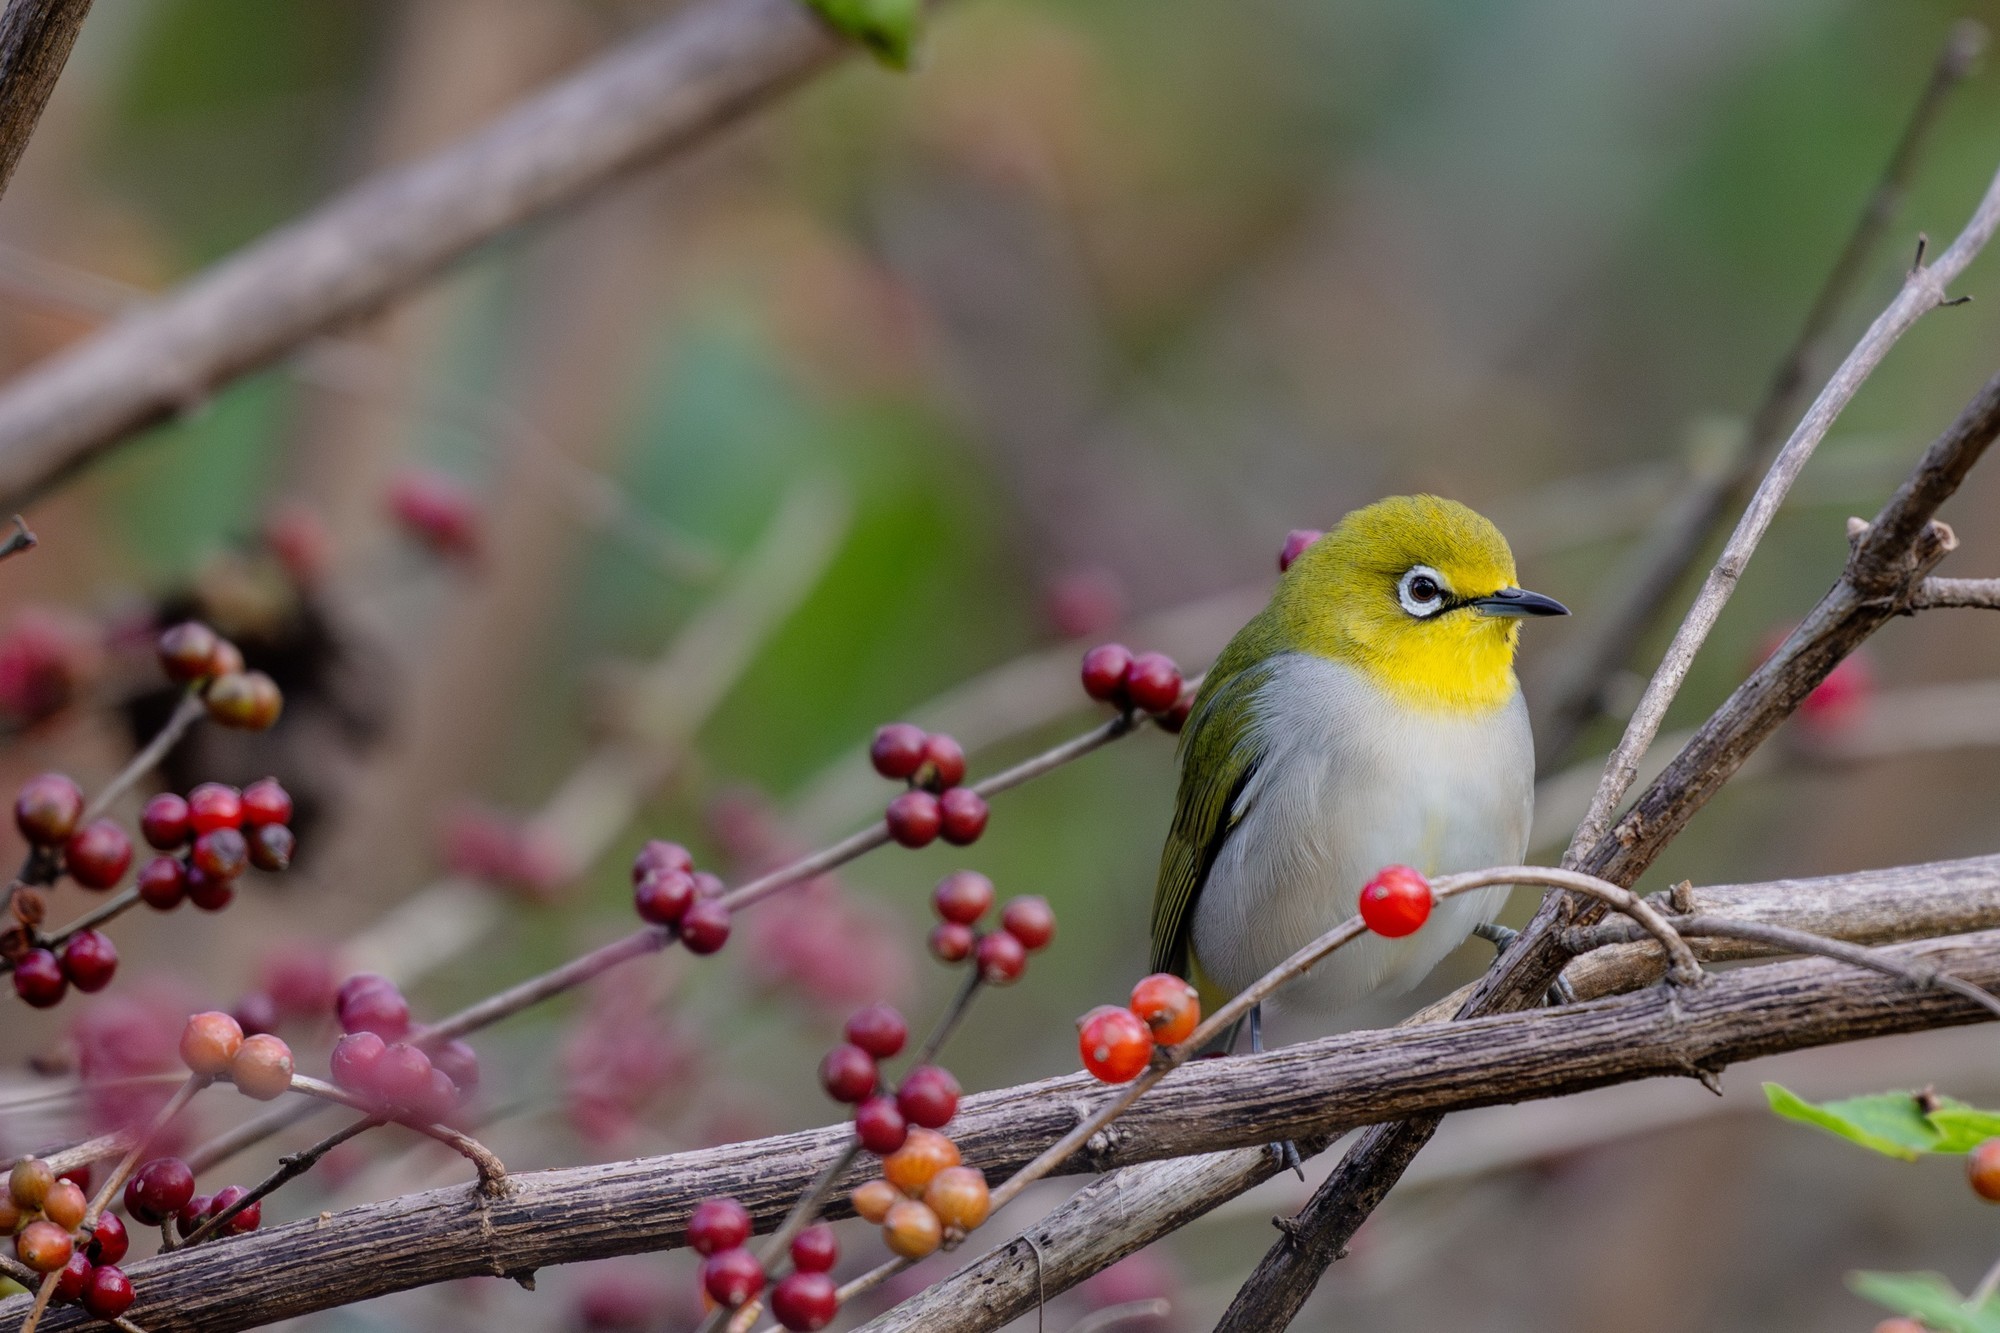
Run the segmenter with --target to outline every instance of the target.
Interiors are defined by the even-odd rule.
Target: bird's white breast
[[[1253,701],[1254,726],[1265,757],[1237,802],[1242,819],[1224,844],[1197,899],[1192,930],[1194,956],[1204,981],[1230,994],[1241,990],[1319,934],[1355,912],[1361,886],[1385,864],[1408,864],[1430,876],[1520,861],[1526,850],[1533,799],[1533,750],[1526,712],[1518,690],[1504,707],[1480,715],[1456,716],[1408,708],[1347,665],[1307,654],[1285,654]],[[1397,941],[1370,935],[1350,943],[1273,999],[1274,1008],[1326,1014],[1378,992],[1395,993],[1412,987],[1480,923],[1498,914],[1508,891],[1502,887],[1443,901],[1420,931]]]

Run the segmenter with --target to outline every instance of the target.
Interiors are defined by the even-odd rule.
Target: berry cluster
[[[1177,733],[1182,729],[1192,708],[1193,692],[1186,689],[1184,677],[1171,657],[1155,651],[1135,655],[1122,644],[1106,643],[1090,649],[1083,658],[1081,672],[1082,687],[1091,698],[1109,703],[1127,713],[1135,711],[1149,713],[1164,730]]]
[[[692,1213],[688,1227],[688,1244],[704,1257],[699,1276],[704,1299],[734,1310],[760,1295],[768,1280],[763,1264],[746,1246],[752,1224],[748,1211],[736,1199],[723,1197],[704,1200]],[[789,1253],[794,1271],[782,1278],[771,1291],[770,1310],[785,1329],[810,1333],[830,1324],[838,1311],[837,1288],[830,1273],[838,1258],[838,1245],[832,1229],[823,1223],[804,1228],[791,1242]]]
[[[330,1054],[330,1074],[333,1084],[389,1114],[430,1123],[446,1120],[478,1086],[477,1054],[467,1043],[453,1038],[430,1051],[406,1039],[411,1031],[410,1005],[393,982],[379,975],[363,973],[351,977],[337,990],[335,1012],[343,1033]]]
[[[1156,1047],[1172,1047],[1186,1040],[1200,1024],[1201,1012],[1198,994],[1186,980],[1172,974],[1160,973],[1145,977],[1134,987],[1128,1007],[1105,1005],[1092,1009],[1079,1020],[1079,1048],[1085,1068],[1102,1081],[1121,1084],[1137,1077],[1152,1061]]]
[[[0,1199],[0,1234],[12,1235],[18,1261],[39,1274],[59,1273],[55,1294],[58,1300],[81,1303],[88,1312],[105,1320],[120,1317],[133,1301],[133,1288],[117,1264],[126,1256],[130,1241],[121,1220],[107,1213],[98,1219],[93,1233],[80,1230],[89,1206],[84,1187],[87,1170],[58,1176],[47,1162],[30,1157],[14,1163]]]
[[[726,888],[718,876],[696,869],[690,852],[678,843],[654,840],[647,842],[636,855],[632,867],[635,910],[643,920],[675,932],[685,948],[698,955],[714,954],[724,946],[731,932],[731,913],[720,900]]]
[[[140,898],[157,911],[172,911],[185,899],[204,911],[220,911],[234,899],[236,881],[250,865],[272,873],[289,868],[296,842],[289,826],[293,813],[292,798],[274,778],[264,778],[241,790],[219,783],[201,783],[184,797],[170,792],[157,794],[146,803],[140,818],[141,835],[160,854],[141,868],[137,886]]]
[[[198,687],[210,717],[221,725],[244,730],[265,730],[274,724],[282,713],[283,697],[278,686],[265,672],[247,669],[242,654],[236,645],[199,621],[186,621],[164,630],[157,640],[157,656],[167,675],[176,682]]]
[[[1055,933],[1055,917],[1046,900],[1036,895],[1012,898],[1001,911],[1000,929],[981,933],[976,927],[993,905],[995,894],[991,879],[975,871],[961,869],[942,878],[933,891],[932,906],[940,920],[929,935],[929,947],[934,956],[946,963],[956,963],[972,957],[984,984],[1009,985],[1024,973],[1028,954],[1048,946]]]
[[[75,782],[61,773],[45,773],[28,780],[16,794],[15,823],[34,851],[28,877],[51,884],[65,872],[83,888],[101,891],[115,886],[129,867],[132,857],[131,839],[115,821],[103,818],[79,828],[85,809],[83,793]]]
[[[984,1222],[991,1203],[987,1182],[979,1169],[963,1165],[958,1148],[946,1135],[927,1129],[913,1128],[903,1146],[883,1159],[883,1177],[863,1182],[849,1196],[857,1214],[881,1227],[886,1246],[900,1257],[913,1260],[927,1257],[943,1244],[948,1232],[963,1236]]]
[[[907,782],[910,789],[890,801],[884,815],[890,837],[907,848],[922,848],[942,836],[950,845],[963,846],[975,842],[986,829],[990,811],[985,799],[975,790],[961,786],[967,769],[963,748],[949,735],[928,733],[910,723],[887,723],[877,731],[870,748],[871,765],[885,778]]]

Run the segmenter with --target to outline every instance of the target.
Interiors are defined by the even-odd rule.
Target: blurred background
[[[731,881],[873,820],[890,792],[861,757],[874,726],[903,717],[958,735],[981,775],[1100,720],[1074,682],[1081,647],[1112,636],[1200,668],[1267,594],[1284,537],[1384,494],[1425,488],[1469,502],[1502,525],[1531,585],[1578,613],[1527,629],[1522,674],[1535,709],[1656,520],[1731,449],[1894,144],[1952,21],[2000,4],[1828,0],[1233,0],[966,0],[941,12],[909,76],[853,62],[727,137],[476,256],[440,282],[122,450],[28,514],[43,545],[0,570],[0,790],[49,767],[101,786],[163,715],[145,627],[193,610],[231,633],[287,690],[282,725],[253,740],[205,729],[170,758],[161,785],[277,775],[300,796],[298,868],[250,887],[227,913],[126,916],[118,983],[47,1012],[0,1007],[1,1088],[30,1092],[74,1070],[143,1071],[189,1009],[232,1006],[324,968],[389,972],[429,1018],[631,928],[627,862],[645,836],[675,837]],[[2000,1095],[1987,1037],[1974,1031],[1836,1049],[1730,1072],[1725,1097],[1664,1083],[1458,1117],[1326,1281],[1299,1328],[1863,1330],[1879,1316],[1842,1286],[1850,1268],[1938,1268],[1969,1287],[2000,1241],[1948,1161],[1896,1164],[1763,1115],[1760,1076],[1821,1096],[1929,1083],[1974,1100]],[[1073,1016],[1144,972],[1147,902],[1174,786],[1171,739],[1150,730],[998,799],[976,847],[884,851],[743,922],[715,961],[669,954],[483,1035],[485,1138],[516,1169],[656,1153],[830,1121],[812,1071],[844,1012],[889,997],[924,1025],[953,982],[923,951],[928,886],[961,864],[1055,904],[1061,935],[1020,986],[986,996],[946,1057],[970,1090],[1074,1069]],[[656,0],[102,0],[0,208],[0,374],[27,366],[356,180],[441,147],[675,6]],[[1823,873],[1991,851],[2000,756],[2000,626],[1968,613],[1891,624],[1830,704],[1799,720],[1677,843],[1642,887]],[[1837,576],[1847,514],[1869,514],[2000,358],[2000,264],[1988,256],[1893,355],[1842,419],[1751,567],[1668,725],[1693,726]],[[314,1328],[684,1328],[693,1322],[692,1262],[679,1253],[543,1272],[537,1294],[483,1279],[305,1320]],[[1051,1305],[1045,1327],[1070,1329],[1093,1308],[1165,1293],[1176,1330],[1208,1327],[1306,1186],[1272,1184]],[[1918,233],[1954,235],[2000,160],[2000,72],[1981,72],[1949,104],[1914,191],[1839,328],[1841,349],[1895,289]],[[277,1221],[462,1177],[463,1163],[390,1133],[353,1144],[266,1205]],[[1618,727],[1613,717],[1546,762],[1537,856],[1558,855]],[[2000,471],[1988,468],[1945,511],[1963,541],[1948,573],[2000,572]],[[75,1135],[91,1107],[0,1108],[0,1156]],[[1353,1016],[1380,1025],[1478,972],[1492,951],[1471,944],[1418,995]],[[217,1170],[214,1185],[260,1178],[277,1153],[271,1144]],[[846,1223],[850,1268],[874,1262],[873,1236]],[[312,1073],[329,1031],[289,1031]],[[1023,1200],[1021,1222],[1074,1187],[1057,1180]],[[195,1128],[213,1133],[238,1112],[218,1097]]]

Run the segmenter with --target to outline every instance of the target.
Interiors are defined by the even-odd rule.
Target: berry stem
[[[447,1125],[390,1115],[381,1119],[405,1126],[449,1146],[473,1163],[478,1170],[480,1192],[490,1197],[501,1197],[508,1192],[506,1168],[497,1156],[475,1139]],[[290,1087],[293,1091],[362,1111],[375,1119],[376,1111],[368,1102],[332,1084],[308,1076],[293,1074]]]
[[[910,1063],[911,1068],[933,1064],[942,1049],[964,1017],[983,980],[982,972],[975,964],[966,967],[967,975],[951,1002]]]
[[[2000,1288],[2000,1259],[1996,1259],[1963,1304],[1968,1311],[1979,1312]]]
[[[911,1261],[897,1256],[862,1274],[839,1288],[837,1294],[838,1303],[844,1306],[854,1297],[873,1289],[911,1265]]]
[[[93,1233],[98,1219],[137,1166],[151,1141],[212,1079],[203,1075],[189,1075],[150,1123],[135,1139],[89,1204],[79,1230],[86,1234]]]
[[[208,1240],[245,1209],[257,1203],[290,1181],[304,1174],[331,1150],[361,1133],[386,1123],[385,1117],[367,1115],[304,1149],[281,1158],[279,1167],[250,1191],[203,1222],[183,1243],[191,1247]]]
[[[185,691],[174,712],[160,730],[88,803],[79,822],[79,827],[85,826],[101,816],[141,778],[155,767],[167,753],[206,712],[198,687],[191,684]]]

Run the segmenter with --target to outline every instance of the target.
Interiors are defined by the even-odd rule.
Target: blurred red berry
[[[198,835],[222,828],[239,829],[245,817],[242,795],[236,788],[224,784],[211,782],[199,784],[187,796],[190,827]]]
[[[1968,1152],[1966,1165],[1969,1185],[1977,1195],[1986,1201],[2000,1203],[2000,1138],[1992,1138],[1984,1141]]]
[[[953,845],[964,846],[975,842],[984,831],[988,822],[989,810],[987,803],[979,794],[969,788],[955,787],[943,793],[939,800],[941,821],[940,830],[945,841]]]
[[[1107,1005],[1094,1008],[1079,1021],[1079,1049],[1085,1068],[1100,1080],[1110,1083],[1128,1082],[1139,1075],[1151,1060],[1155,1041],[1145,1021],[1128,1009]]]
[[[710,955],[720,950],[728,940],[731,930],[731,913],[718,900],[698,898],[686,911],[679,924],[680,937],[683,944],[690,952],[699,955]]]
[[[58,846],[67,841],[75,831],[85,808],[84,794],[74,781],[61,773],[44,773],[29,780],[20,788],[15,805],[15,821],[18,829],[31,844],[40,847]]]
[[[1278,568],[1281,574],[1287,571],[1297,559],[1301,555],[1324,535],[1324,531],[1312,529],[1294,529],[1288,535],[1281,549],[1278,559]]]
[[[1824,679],[1800,702],[1797,711],[1801,723],[1821,735],[1832,734],[1852,727],[1865,716],[1877,691],[1874,673],[1866,659],[1857,654],[1842,659]]]
[[[962,961],[971,955],[976,945],[977,936],[970,926],[956,922],[942,922],[931,930],[928,940],[928,946],[932,954],[943,962],[954,963]]]
[[[250,670],[219,674],[206,688],[203,698],[210,717],[219,724],[238,730],[261,731],[272,727],[281,715],[284,701],[282,692],[273,679],[262,671]]]
[[[1127,694],[1133,706],[1148,713],[1161,713],[1172,709],[1182,692],[1183,680],[1175,662],[1164,654],[1148,652],[1134,658],[1127,674],[1126,686]]]
[[[1110,643],[1091,648],[1085,655],[1082,664],[1082,681],[1085,692],[1091,698],[1123,707],[1127,704],[1126,679],[1133,661],[1131,651],[1122,644]]]
[[[942,827],[942,813],[938,797],[926,790],[912,790],[899,795],[889,803],[885,813],[885,821],[892,840],[913,849],[926,846],[937,837]]]
[[[932,734],[926,737],[924,747],[924,765],[929,768],[931,776],[929,784],[939,789],[952,789],[963,781],[966,771],[966,759],[963,749],[954,738],[943,734]]]
[[[28,726],[58,712],[83,695],[102,670],[102,633],[94,623],[71,613],[32,608],[20,612],[0,638],[0,713],[19,726]]]
[[[381,1036],[371,1031],[361,1031],[344,1035],[334,1045],[329,1060],[331,1081],[337,1086],[357,1096],[372,1097],[377,1083],[376,1072],[387,1049],[387,1044]]]
[[[823,1058],[818,1072],[822,1086],[829,1096],[839,1102],[860,1103],[875,1091],[879,1075],[874,1057],[858,1046],[850,1043],[841,1043],[831,1048]]]
[[[142,811],[140,825],[142,836],[151,847],[161,851],[172,851],[184,846],[192,835],[192,827],[189,806],[183,798],[171,792],[162,792],[150,798]]]
[[[82,992],[93,993],[102,989],[111,981],[118,963],[118,954],[111,940],[97,930],[85,929],[74,934],[65,945],[61,959],[62,971],[72,985]]]
[[[649,874],[668,872],[693,873],[694,861],[687,848],[678,843],[656,839],[646,842],[635,855],[631,869],[632,879],[635,886],[644,880]]]
[[[1052,628],[1065,638],[1076,638],[1104,632],[1118,623],[1126,612],[1126,598],[1123,583],[1114,572],[1103,568],[1088,568],[1066,572],[1050,580],[1044,591],[1044,611]]]
[[[1055,916],[1046,899],[1032,894],[1011,899],[1002,910],[1001,923],[1005,932],[1020,942],[1025,949],[1032,951],[1043,949],[1052,941],[1056,927]]]
[[[1429,884],[1419,872],[1407,866],[1393,865],[1382,869],[1364,885],[1359,898],[1359,911],[1365,925],[1377,934],[1392,938],[1406,936],[1416,931],[1425,923],[1432,909],[1433,896]]]
[[[902,1147],[908,1135],[908,1123],[893,1097],[878,1094],[860,1103],[856,1110],[855,1123],[857,1138],[865,1149],[879,1156],[886,1156]]]
[[[281,1021],[279,1007],[270,995],[260,991],[250,991],[241,996],[230,1012],[247,1036],[274,1033]]]
[[[196,839],[190,855],[191,864],[209,877],[220,880],[232,880],[241,875],[248,865],[248,842],[237,828],[225,827],[200,834]]]
[[[60,962],[54,953],[46,949],[30,949],[17,959],[13,971],[13,984],[18,997],[34,1008],[50,1008],[59,1003],[66,993],[68,984]]]
[[[127,1212],[138,1222],[155,1227],[173,1216],[193,1198],[195,1182],[193,1174],[186,1163],[177,1158],[159,1157],[144,1163],[126,1183],[124,1197]]]
[[[454,478],[430,469],[407,469],[393,480],[387,499],[389,512],[406,533],[438,555],[456,559],[475,558],[481,545],[481,516],[478,502],[470,490]]]
[[[995,896],[992,881],[986,876],[973,870],[959,870],[941,879],[933,892],[932,901],[934,909],[941,920],[970,926],[976,924],[991,907]]]
[[[836,1283],[826,1272],[803,1270],[785,1276],[774,1288],[770,1300],[771,1312],[784,1329],[799,1333],[814,1333],[828,1326],[837,1315],[839,1306]]]
[[[137,881],[137,889],[142,900],[155,909],[163,911],[171,910],[180,904],[186,891],[186,869],[178,859],[170,856],[160,856],[154,858],[143,867]]]
[[[634,890],[634,907],[641,919],[655,925],[673,926],[679,923],[696,898],[693,876],[683,870],[655,869],[647,872],[637,883]]]
[[[214,674],[216,653],[221,639],[210,627],[197,621],[189,621],[172,626],[160,633],[157,642],[157,654],[162,667],[170,678],[181,683],[189,683]]]
[[[870,747],[870,762],[880,775],[891,780],[904,780],[913,776],[924,761],[927,737],[923,730],[909,723],[896,722],[885,725],[877,730]]]
[[[64,845],[64,864],[69,874],[83,887],[99,891],[115,886],[130,866],[133,851],[130,838],[114,820],[100,819],[75,832]]]
[[[336,976],[332,960],[324,949],[305,944],[288,943],[266,951],[258,970],[259,985],[276,1004],[280,1012],[289,1017],[316,1019],[327,1013],[334,1004],[337,992]]]
[[[261,870],[274,873],[284,871],[290,866],[296,847],[295,837],[289,827],[281,824],[266,824],[252,828],[247,840],[247,849],[249,862]]]
[[[335,999],[335,1012],[343,1031],[350,1033],[365,1031],[375,1033],[390,1041],[400,1038],[410,1029],[410,1012],[408,1003],[394,983],[379,975],[364,973],[351,977],[341,985]]]
[[[1183,731],[1191,713],[1197,692],[1192,688],[1185,688],[1173,706],[1155,716],[1156,725],[1170,734],[1178,734]]]
[[[941,1129],[955,1115],[961,1093],[959,1082],[944,1068],[933,1065],[922,1065],[907,1072],[900,1083],[897,1094],[897,1107],[909,1123],[930,1129]]]
[[[1015,935],[1003,930],[986,934],[980,938],[975,948],[976,962],[983,980],[989,985],[1005,985],[1017,980],[1026,967],[1026,950]]]
[[[806,1227],[791,1241],[790,1252],[794,1266],[802,1272],[828,1272],[836,1265],[839,1253],[838,1243],[834,1229],[826,1223],[818,1223]]]
[[[294,813],[294,803],[290,795],[275,778],[267,777],[251,784],[242,791],[240,799],[243,818],[251,826],[290,824]]]
[[[475,1049],[462,1039],[452,1039],[440,1045],[430,1053],[433,1066],[444,1073],[463,1096],[470,1096],[478,1087],[480,1080],[479,1060]]]
[[[893,1007],[885,1003],[876,1003],[857,1011],[846,1021],[845,1032],[846,1040],[877,1059],[891,1059],[902,1050],[907,1040],[908,1028],[904,1017]]]
[[[752,1231],[752,1220],[746,1208],[734,1198],[715,1197],[702,1200],[690,1216],[687,1231],[687,1244],[698,1253],[706,1257],[744,1245]]]
[[[762,1290],[766,1277],[761,1264],[748,1249],[739,1247],[720,1251],[704,1259],[700,1269],[701,1281],[709,1296],[722,1306],[733,1309],[743,1305]]]
[[[305,588],[317,582],[332,562],[335,548],[333,536],[324,519],[311,507],[299,501],[286,501],[277,505],[263,521],[260,534],[265,545],[295,584]]]
[[[197,867],[184,865],[186,897],[195,907],[203,911],[216,912],[223,910],[234,900],[235,892],[233,881],[211,876]]]

